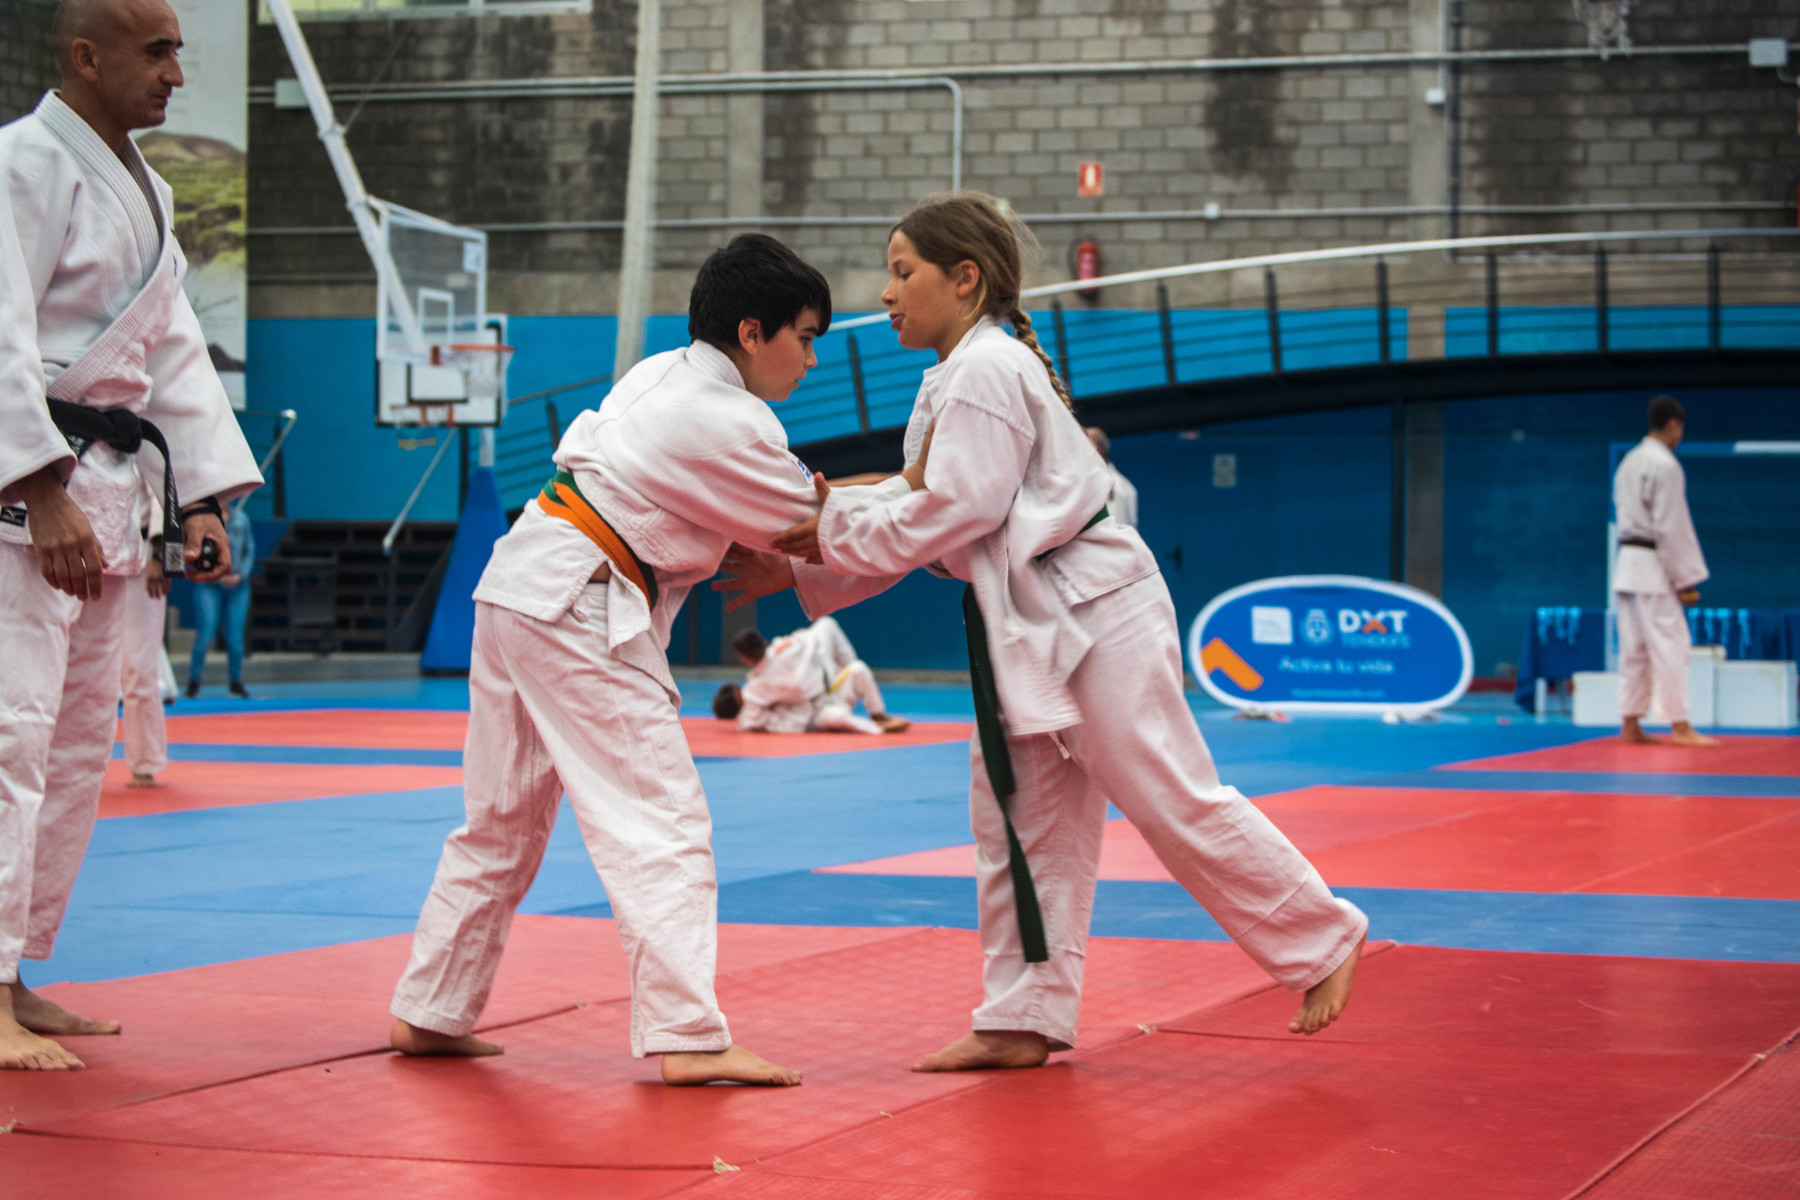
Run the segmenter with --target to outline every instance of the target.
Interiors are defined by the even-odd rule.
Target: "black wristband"
[[[204,513],[208,513],[223,520],[223,508],[216,497],[208,497],[183,507],[181,514],[182,520]]]

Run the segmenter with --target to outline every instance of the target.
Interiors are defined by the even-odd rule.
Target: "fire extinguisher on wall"
[[[1098,279],[1103,273],[1101,252],[1096,242],[1089,236],[1071,246],[1069,257],[1069,268],[1076,280]],[[1100,296],[1100,288],[1078,290],[1077,295],[1087,302],[1097,302]]]

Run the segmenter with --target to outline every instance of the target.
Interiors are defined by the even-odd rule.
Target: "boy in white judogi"
[[[132,579],[126,587],[121,680],[122,711],[121,722],[126,764],[131,776],[129,787],[156,787],[156,776],[168,766],[164,702],[174,689],[165,689],[162,670],[167,660],[164,646],[169,580],[163,570],[160,558],[161,535],[145,532],[151,550],[142,575]],[[161,508],[152,497],[148,530],[161,530]]]
[[[216,578],[231,568],[226,552],[208,572],[195,569],[205,540],[225,551],[221,503],[257,487],[261,479],[210,360],[197,318],[182,291],[185,261],[173,235],[171,192],[130,142],[129,130],[161,124],[169,94],[181,84],[179,23],[161,0],[64,0],[54,23],[63,84],[31,114],[0,129],[0,447],[0,709],[0,1068],[69,1069],[82,1063],[44,1035],[117,1033],[117,1025],[77,1017],[32,994],[18,979],[20,958],[48,958],[95,820],[119,697],[124,606],[145,555],[142,463],[173,517],[162,530],[171,544],[182,543],[192,578]]]
[[[889,715],[871,669],[863,662],[836,620],[826,615],[807,627],[768,643],[754,630],[746,630],[734,640],[734,648],[751,672],[744,686],[725,684],[714,696],[713,711],[719,719],[735,719],[738,729],[745,732],[795,733],[814,732],[899,733],[910,728],[910,721]],[[855,713],[859,702],[868,714],[866,718]]]
[[[1649,406],[1650,433],[1622,459],[1614,480],[1614,504],[1620,541],[1613,581],[1620,654],[1620,701],[1623,741],[1634,744],[1654,741],[1641,730],[1641,720],[1649,714],[1653,695],[1671,724],[1674,744],[1700,746],[1716,744],[1716,740],[1696,733],[1688,719],[1687,691],[1691,637],[1684,609],[1699,602],[1698,584],[1709,576],[1685,498],[1685,475],[1674,453],[1685,432],[1685,410],[1672,396],[1657,396]]]
[[[558,473],[497,546],[478,587],[465,770],[466,823],[450,835],[418,925],[410,964],[395,991],[391,1042],[403,1054],[486,1055],[501,1051],[470,1032],[487,1000],[514,911],[538,870],[565,789],[609,899],[632,973],[631,1048],[635,1056],[660,1055],[665,1082],[794,1085],[800,1077],[734,1045],[714,994],[717,895],[708,807],[679,719],[679,697],[664,655],[671,624],[690,588],[713,575],[733,541],[764,546],[783,518],[810,515],[817,507],[808,473],[788,449],[784,429],[764,400],[783,400],[814,363],[810,343],[830,322],[830,292],[822,276],[771,237],[743,234],[701,266],[690,304],[691,346],[643,360],[620,380],[599,408],[575,419],[554,454]]]

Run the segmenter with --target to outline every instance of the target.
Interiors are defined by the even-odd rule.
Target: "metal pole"
[[[1717,351],[1721,346],[1720,254],[1717,242],[1709,243],[1707,255],[1708,348]]]
[[[550,437],[552,454],[560,442],[561,430],[558,413],[553,401],[546,400],[545,407]]]
[[[1056,340],[1056,357],[1059,371],[1064,387],[1072,395],[1073,386],[1069,358],[1063,306],[1059,299],[1052,302],[1053,329]]]
[[[344,127],[337,122],[333,108],[289,0],[268,0],[269,9],[316,123],[317,132],[335,172],[365,249],[377,269],[378,287],[386,293],[411,351],[423,355],[427,350],[424,335],[391,260],[384,249],[373,204],[346,143]]]
[[[1388,274],[1385,260],[1376,260],[1376,284],[1379,351],[1379,360],[1384,366],[1391,363],[1391,345]]]
[[[1486,293],[1487,351],[1489,356],[1497,356],[1499,351],[1498,266],[1496,252],[1489,248],[1485,256]]]
[[[636,67],[626,194],[626,206],[620,265],[617,336],[613,368],[614,379],[621,378],[642,356],[644,329],[651,301],[652,226],[655,206],[659,117],[658,78],[660,63],[660,0],[638,0]]]
[[[1276,280],[1272,269],[1265,267],[1265,298],[1272,373],[1281,373],[1283,369],[1279,316],[1279,300]]]
[[[848,334],[847,339],[847,352],[852,381],[860,431],[867,434],[871,429],[864,378],[862,371],[858,344],[854,334]]]
[[[1173,387],[1177,382],[1177,362],[1172,323],[1172,313],[1166,284],[1159,282],[1157,286],[1157,294],[1166,378],[1168,384]]]
[[[1600,354],[1607,354],[1609,347],[1609,315],[1607,251],[1602,244],[1596,248],[1595,255],[1596,285],[1596,315],[1597,349]]]

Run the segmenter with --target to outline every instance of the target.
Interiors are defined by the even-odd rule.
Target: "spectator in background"
[[[1110,460],[1110,438],[1100,427],[1086,427],[1085,432],[1106,464],[1113,482],[1112,490],[1107,506],[1113,518],[1121,523],[1135,528],[1138,523],[1137,491],[1134,486]]]
[[[245,629],[251,597],[250,581],[255,569],[255,549],[251,524],[241,505],[227,507],[226,529],[230,542],[232,571],[216,583],[196,584],[193,590],[196,634],[191,657],[186,694],[189,698],[198,697],[207,653],[222,620],[228,656],[230,694],[242,698],[250,698],[242,680]]]

